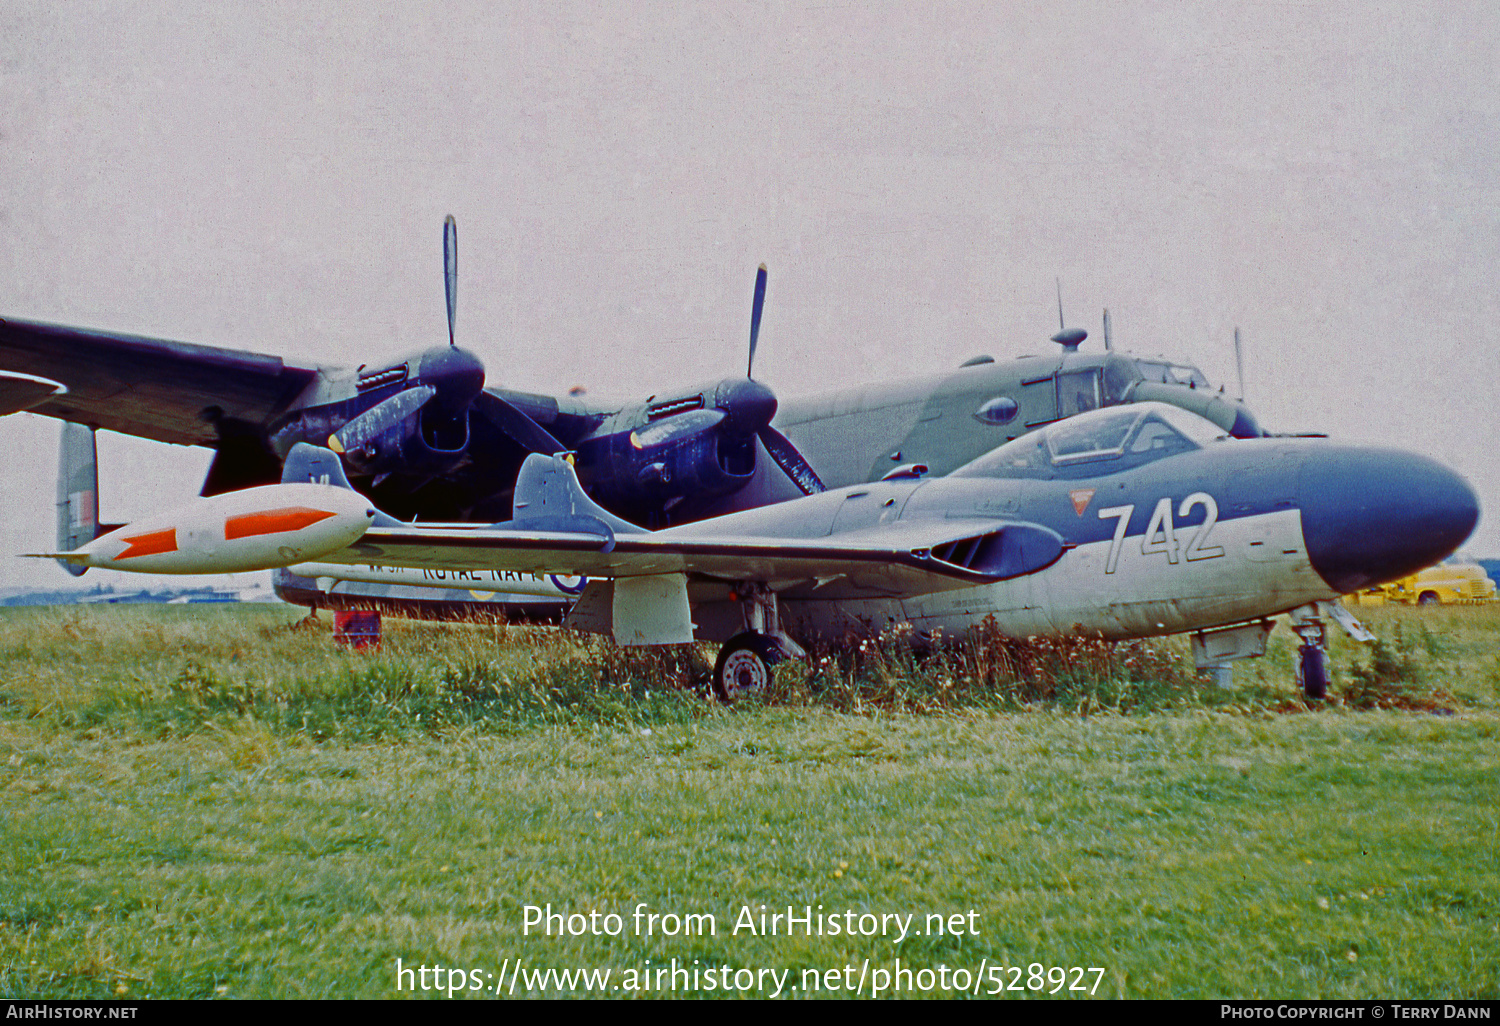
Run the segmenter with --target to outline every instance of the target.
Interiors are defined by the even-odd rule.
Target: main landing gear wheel
[[[1326,698],[1327,684],[1326,654],[1321,647],[1314,645],[1305,645],[1300,648],[1299,659],[1299,667],[1305,696],[1310,699],[1322,700]]]
[[[722,644],[714,669],[713,688],[718,697],[727,703],[731,703],[744,695],[765,689],[773,679],[773,666],[782,657],[779,648],[771,638],[748,630]]]

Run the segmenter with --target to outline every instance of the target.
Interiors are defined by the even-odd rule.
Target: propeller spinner
[[[719,407],[726,410],[726,425],[733,425],[737,414],[745,434],[753,430],[772,459],[804,493],[809,495],[825,491],[825,487],[811,466],[787,437],[769,424],[777,409],[777,401],[770,389],[753,380],[751,376],[761,321],[767,282],[767,267],[762,263],[758,269],[752,308],[749,354],[746,381],[732,385],[728,404],[721,398]],[[721,385],[719,393],[725,392],[725,385]]]
[[[658,403],[657,410],[679,408],[681,412],[661,415],[629,432],[628,444],[633,455],[620,464],[618,495],[621,502],[649,512],[649,506],[659,503],[668,510],[687,500],[689,510],[744,486],[754,472],[757,439],[770,457],[806,495],[826,490],[813,469],[788,438],[770,425],[779,407],[772,389],[752,378],[767,285],[767,268],[762,264],[757,272],[752,309],[746,377],[725,379],[706,390]]]
[[[419,414],[449,419],[463,424],[462,437],[467,445],[467,415],[473,409],[524,450],[552,455],[567,449],[532,418],[505,399],[484,390],[485,370],[477,356],[456,346],[457,237],[455,218],[449,214],[444,221],[443,240],[444,278],[449,346],[427,350],[409,363],[415,365],[410,386],[354,417],[328,438],[327,445],[340,454],[356,454],[393,429]]]

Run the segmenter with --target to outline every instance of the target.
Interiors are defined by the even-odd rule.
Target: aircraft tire
[[[1327,688],[1326,655],[1322,648],[1315,645],[1303,645],[1299,653],[1300,671],[1305,696],[1310,699],[1322,700],[1326,698]]]
[[[750,631],[735,636],[722,645],[714,668],[713,687],[716,695],[724,702],[730,703],[747,694],[765,689],[773,679],[772,667],[781,654],[772,638]]]

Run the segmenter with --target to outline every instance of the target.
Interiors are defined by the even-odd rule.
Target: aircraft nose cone
[[[740,437],[751,435],[767,425],[775,415],[778,405],[775,395],[767,386],[748,378],[728,379],[719,385],[716,394],[716,406],[725,413],[725,427],[729,434]]]
[[[1307,455],[1300,471],[1299,494],[1304,537],[1312,567],[1335,589],[1345,594],[1410,575],[1447,557],[1467,539],[1479,519],[1479,503],[1475,492],[1460,475],[1431,459],[1395,450],[1341,447]]]
[[[431,348],[422,354],[419,367],[419,382],[438,389],[433,404],[446,413],[452,413],[468,405],[483,388],[485,377],[484,366],[477,356],[466,350],[451,346]]]

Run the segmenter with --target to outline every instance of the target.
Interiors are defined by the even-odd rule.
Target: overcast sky
[[[0,313],[338,363],[372,363],[446,339],[441,273],[441,220],[452,212],[460,228],[459,342],[485,358],[491,383],[556,394],[575,384],[622,397],[729,375],[743,367],[755,266],[771,269],[757,373],[782,396],[951,368],[970,356],[1049,351],[1059,276],[1069,319],[1099,340],[1100,308],[1110,307],[1117,346],[1187,358],[1234,391],[1233,326],[1244,333],[1247,399],[1266,426],[1413,448],[1467,474],[1487,508],[1500,501],[1494,384],[1500,377],[1500,4],[1202,2],[853,4],[750,3],[140,4],[5,0],[0,6]],[[57,422],[21,414],[0,422],[0,552],[52,547]],[[103,516],[128,520],[197,494],[210,453],[100,434]],[[67,582],[53,565],[0,558],[0,586]],[[1500,555],[1500,518],[1488,514],[1468,550]],[[119,588],[139,578],[91,572]]]

